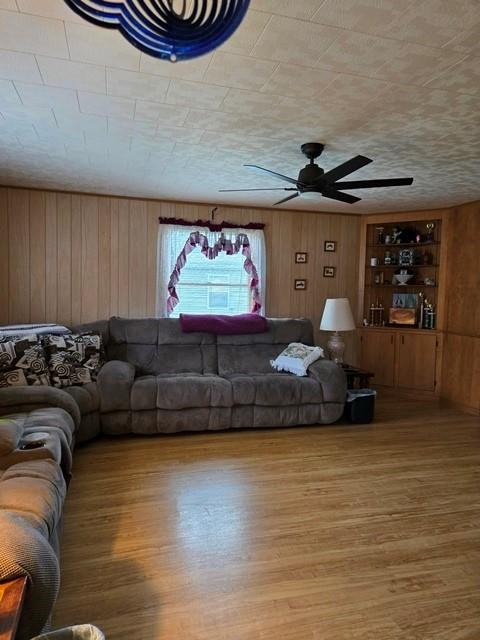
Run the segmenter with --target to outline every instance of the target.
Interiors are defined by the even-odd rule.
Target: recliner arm
[[[39,408],[50,407],[55,407],[63,409],[69,413],[73,420],[77,429],[81,421],[81,416],[79,408],[74,399],[67,393],[64,390],[49,386],[19,386],[0,389],[0,415],[7,415],[17,413],[29,412]]]
[[[135,367],[131,364],[127,362],[118,360],[113,360],[107,362],[101,369],[97,377],[97,384],[100,397],[100,411],[103,413],[118,411],[130,410],[130,396],[131,390],[135,376]]]
[[[308,375],[318,381],[322,388],[324,402],[344,403],[346,399],[347,383],[346,375],[341,367],[332,361],[322,358],[310,365],[308,369]]]

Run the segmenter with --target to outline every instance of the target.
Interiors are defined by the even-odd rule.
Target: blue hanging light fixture
[[[68,0],[64,1],[75,12],[89,22],[100,27],[116,29],[134,46],[150,56],[170,61],[185,60],[200,56],[220,46],[232,35],[244,18],[251,0]]]

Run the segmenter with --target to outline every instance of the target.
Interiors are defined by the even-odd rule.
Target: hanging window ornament
[[[244,18],[251,0],[68,0],[64,2],[75,12],[89,22],[100,27],[116,29],[134,46],[150,56],[171,61],[185,60],[197,57],[216,49],[232,35]]]

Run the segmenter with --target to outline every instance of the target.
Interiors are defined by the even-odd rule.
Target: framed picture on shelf
[[[294,282],[294,289],[297,290],[306,290],[307,288],[307,280],[305,279],[295,279]]]
[[[324,244],[324,252],[336,252],[337,241],[325,241]]]
[[[300,264],[306,264],[308,261],[308,253],[306,252],[296,252],[295,255],[295,263]]]
[[[389,326],[400,326],[411,327],[415,327],[417,323],[417,308],[395,307],[389,309]]]
[[[334,278],[336,274],[336,267],[328,266],[324,266],[323,271],[323,277],[328,278]]]

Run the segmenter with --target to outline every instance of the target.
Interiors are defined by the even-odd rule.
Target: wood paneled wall
[[[154,316],[155,306],[157,233],[159,216],[209,219],[211,207],[200,205],[0,187],[0,324],[12,323],[56,321],[67,325],[118,315],[129,317]],[[307,213],[295,211],[219,207],[216,220],[231,220],[240,224],[254,221],[266,223],[267,261],[267,315],[274,317],[310,317],[317,328],[326,297],[348,297],[356,305],[359,222],[356,216]],[[294,265],[294,251],[308,251],[308,264]],[[337,240],[337,253],[323,253],[323,240]],[[308,278],[307,291],[293,291],[294,278]],[[323,278],[324,265],[337,267],[336,279]],[[353,358],[354,338],[350,335],[348,355]],[[317,331],[317,338],[322,343],[325,337]]]
[[[444,338],[443,372],[442,379],[442,394],[448,401],[480,415],[480,279],[479,258],[480,236],[480,201],[456,208],[451,213],[448,240],[448,269],[446,303],[446,334]]]

